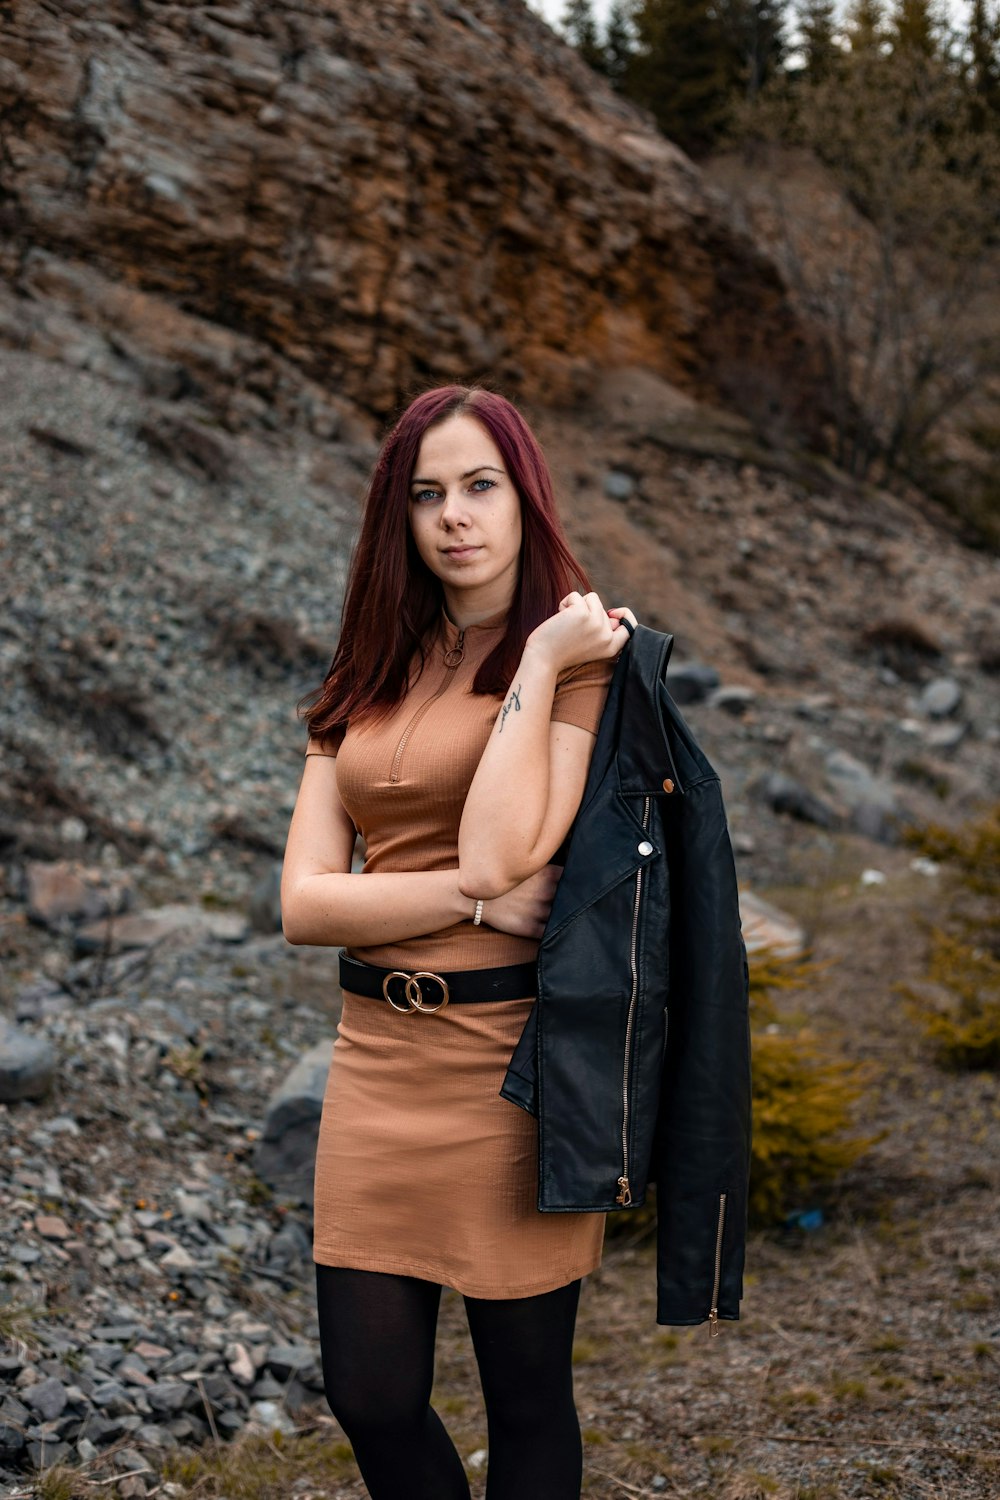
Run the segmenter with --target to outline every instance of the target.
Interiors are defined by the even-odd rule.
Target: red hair
[[[298,708],[315,700],[304,717],[311,737],[321,740],[353,717],[389,712],[407,691],[410,662],[419,650],[423,667],[444,600],[441,583],[419,556],[409,527],[408,502],[410,485],[424,432],[456,414],[474,416],[490,434],[501,454],[521,501],[522,539],[518,575],[505,634],[477,670],[472,692],[502,696],[512,679],[529,633],[545,618],[556,612],[560,600],[573,588],[586,593],[591,587],[587,574],[571,550],[555,507],[550,470],[539,443],[521,413],[508,399],[481,386],[448,385],[424,391],[408,404],[383,440],[367,484],[361,528],[349,567],[337,647],[322,686],[300,700]]]

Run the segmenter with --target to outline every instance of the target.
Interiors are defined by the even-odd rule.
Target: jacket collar
[[[600,749],[605,762],[616,756],[620,791],[627,796],[663,795],[665,780],[671,780],[674,792],[683,797],[688,779],[686,765],[682,776],[668,730],[673,721],[667,705],[673,706],[665,687],[666,670],[675,637],[639,624],[617,662],[601,722],[595,757]]]

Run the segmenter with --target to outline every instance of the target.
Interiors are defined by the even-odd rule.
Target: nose
[[[468,524],[468,511],[462,491],[458,489],[457,491],[446,490],[440,513],[441,524],[449,529],[459,524]]]

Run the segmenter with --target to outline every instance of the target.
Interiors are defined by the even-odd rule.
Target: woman
[[[325,1096],[315,1170],[314,1255],[325,1391],[374,1500],[469,1500],[462,1461],[431,1404],[437,1312],[443,1284],[463,1294],[486,1403],[489,1447],[487,1500],[570,1500],[581,1492],[582,1445],[573,1395],[571,1353],[581,1278],[601,1263],[604,1214],[537,1210],[537,1121],[499,1096],[504,1073],[534,999],[535,959],[561,868],[554,861],[580,804],[610,675],[635,617],[625,608],[604,610],[568,546],[555,510],[548,467],[535,437],[512,403],[481,387],[447,386],[418,395],[387,434],[374,467],[345,597],[341,636],[329,673],[307,717],[310,739],[284,860],[281,896],[284,935],[293,943],[341,945],[343,1002]],[[365,879],[350,874],[357,832],[366,841]]]

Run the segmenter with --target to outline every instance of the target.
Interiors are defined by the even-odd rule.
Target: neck
[[[493,589],[470,589],[464,590],[444,587],[444,611],[449,619],[459,630],[468,627],[510,608],[513,597],[513,591]]]

